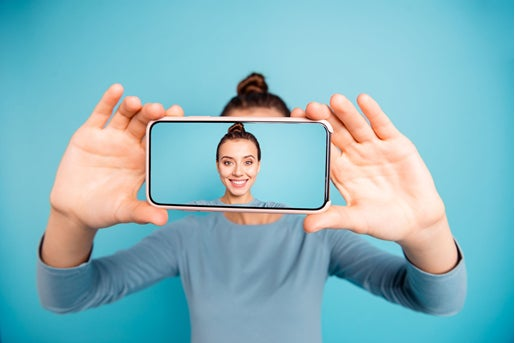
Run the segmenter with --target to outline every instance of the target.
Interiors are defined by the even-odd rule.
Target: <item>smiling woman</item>
[[[304,109],[291,112],[296,119],[329,122],[333,128],[330,172],[333,183],[349,203],[345,206],[332,206],[316,214],[255,213],[247,210],[208,213],[204,216],[190,215],[150,234],[135,245],[109,256],[91,257],[95,236],[101,229],[128,222],[164,225],[168,220],[168,212],[138,199],[135,195],[142,184],[145,171],[143,138],[149,123],[169,115],[179,118],[184,114],[178,106],[166,110],[157,104],[133,105],[135,97],[122,99],[123,87],[117,84],[108,89],[86,123],[74,134],[60,165],[51,195],[51,210],[46,231],[42,239],[38,264],[38,285],[41,302],[45,308],[60,313],[79,311],[110,303],[148,287],[165,278],[180,277],[189,306],[192,342],[322,342],[321,307],[325,283],[330,276],[341,278],[389,301],[417,311],[437,315],[456,314],[464,304],[467,284],[465,262],[449,228],[444,207],[425,165],[410,140],[400,133],[372,98],[364,95],[357,99],[363,116],[344,95],[335,94],[327,105],[313,102]],[[224,196],[212,202],[228,203],[232,207],[250,201],[249,208],[263,207],[265,203],[253,198],[250,188],[261,198],[254,183],[260,169],[262,147],[266,157],[260,177],[264,177],[268,166],[280,166],[274,175],[284,174],[291,179],[294,169],[304,170],[303,166],[283,162],[294,146],[309,164],[319,164],[326,170],[326,154],[318,163],[296,144],[286,141],[284,131],[277,131],[280,141],[270,147],[265,132],[240,117],[263,113],[281,115],[280,111],[267,105],[231,109],[231,126],[224,125],[209,144],[200,144],[203,150],[212,149],[217,141],[217,169],[225,189]],[[383,240],[396,241],[404,251],[403,257],[380,250],[362,238],[363,234]],[[168,172],[182,163],[169,151],[167,160],[174,162]],[[285,149],[274,162],[269,157],[282,145]],[[195,153],[182,141],[179,145],[194,159]],[[196,183],[201,179],[192,174],[184,178]],[[261,138],[261,147],[254,135],[246,131],[244,126]],[[200,141],[199,130],[191,138]],[[265,93],[252,92],[256,99]]]
[[[248,203],[253,200],[251,193],[251,188],[255,181],[260,170],[261,150],[258,142],[255,136],[245,130],[244,126],[241,122],[237,122],[230,127],[218,145],[216,154],[217,168],[220,178],[226,189],[221,201],[226,204],[243,204]]]

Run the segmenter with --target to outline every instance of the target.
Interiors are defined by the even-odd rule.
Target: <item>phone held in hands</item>
[[[329,194],[330,171],[331,125],[325,121],[314,121],[302,118],[252,117],[168,117],[148,123],[146,138],[147,159],[146,164],[146,193],[148,202],[157,207],[194,211],[256,212],[277,213],[314,213],[323,211],[330,205]],[[235,199],[248,197],[249,192],[253,201],[230,204],[220,199]],[[229,139],[222,140],[230,130]],[[246,138],[240,139],[242,130]],[[254,137],[253,141],[249,139],[247,133]]]

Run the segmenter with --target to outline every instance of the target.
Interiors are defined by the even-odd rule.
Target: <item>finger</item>
[[[181,106],[175,105],[170,106],[165,112],[165,116],[174,117],[183,117],[184,115],[184,111]]]
[[[317,102],[310,102],[306,107],[305,114],[306,118],[308,118],[312,120],[329,120],[332,115],[331,111],[328,106],[325,105]]]
[[[331,125],[333,129],[333,133],[331,137],[332,142],[340,149],[342,150],[350,144],[355,143],[354,137],[352,137],[347,129],[339,119],[338,119],[327,105],[320,104],[320,103],[313,102],[308,104],[306,108],[306,116],[313,120],[327,120]]]
[[[305,111],[299,108],[295,108],[291,111],[290,116],[290,117],[295,118],[306,118],[306,114]]]
[[[334,113],[340,120],[354,139],[360,143],[374,139],[376,136],[364,117],[360,114],[352,103],[345,97],[339,94],[334,94],[330,100],[330,105]]]
[[[358,214],[356,210],[349,206],[331,206],[328,210],[322,213],[308,215],[305,219],[304,226],[305,231],[310,233],[319,231],[323,229],[348,229],[360,234],[365,233],[362,228],[364,227],[363,222],[363,216]]]
[[[124,99],[108,125],[109,126],[116,129],[123,130],[127,128],[132,117],[134,116],[141,110],[142,106],[141,102],[139,98],[134,96],[129,96]]]
[[[396,127],[393,124],[374,99],[368,95],[362,94],[357,98],[358,104],[365,115],[368,119],[373,130],[377,136],[381,139],[386,139],[394,137],[400,134]]]
[[[119,101],[123,93],[123,86],[119,84],[112,84],[106,91],[103,95],[101,99],[96,106],[88,119],[85,124],[87,126],[103,128],[112,114],[114,109],[116,105]]]
[[[184,110],[178,105],[172,105],[172,106],[165,110],[165,117],[184,117]],[[144,135],[141,140],[142,147],[145,148],[146,148],[147,141],[146,143],[146,138]],[[147,125],[148,127],[148,122]]]
[[[165,115],[165,111],[162,105],[157,103],[150,103],[144,105],[142,109],[134,116],[131,119],[127,127],[127,131],[137,139],[140,140],[145,136],[146,130],[147,125],[150,121],[160,119]]]

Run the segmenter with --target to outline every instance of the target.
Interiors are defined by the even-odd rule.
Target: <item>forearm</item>
[[[428,273],[409,262],[403,257],[385,252],[359,236],[342,230],[327,231],[329,236],[328,240],[332,246],[330,274],[346,279],[374,294],[381,296],[389,301],[417,311],[435,315],[451,315],[458,312],[463,306],[465,300],[467,284],[465,263],[463,257],[448,273],[436,274]]]
[[[58,268],[64,268],[75,267],[88,260],[91,251],[94,238],[97,230],[81,226],[72,220],[56,210],[52,209],[49,218],[43,242],[41,248],[41,257],[44,263],[50,266]]]
[[[75,267],[65,268],[55,268],[42,261],[38,261],[38,289],[41,302],[46,309],[60,313],[76,312],[115,301],[129,294],[147,287],[164,278],[179,275],[177,239],[177,231],[175,227],[166,230],[156,230],[137,244],[127,249],[122,250],[112,255],[87,260]]]
[[[399,242],[406,256],[411,263],[420,269],[428,273],[435,274],[443,274],[448,272],[454,268],[458,262],[459,258],[458,250],[447,221],[447,217],[445,215],[430,227],[419,230],[405,239]]]

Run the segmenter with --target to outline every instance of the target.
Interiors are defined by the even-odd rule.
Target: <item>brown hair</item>
[[[286,117],[290,117],[290,111],[284,101],[278,96],[268,92],[268,86],[263,75],[256,72],[252,73],[240,82],[237,87],[237,95],[228,102],[222,111],[221,116],[228,116],[233,110],[237,110],[253,108],[265,108],[274,109]]]
[[[219,159],[219,151],[222,144],[229,140],[243,139],[248,140],[255,144],[257,151],[258,155],[257,157],[259,162],[261,159],[261,151],[259,143],[255,136],[251,133],[246,131],[242,122],[236,122],[231,126],[229,127],[228,131],[222,138],[219,143],[217,147],[216,156],[216,161],[220,160]]]

